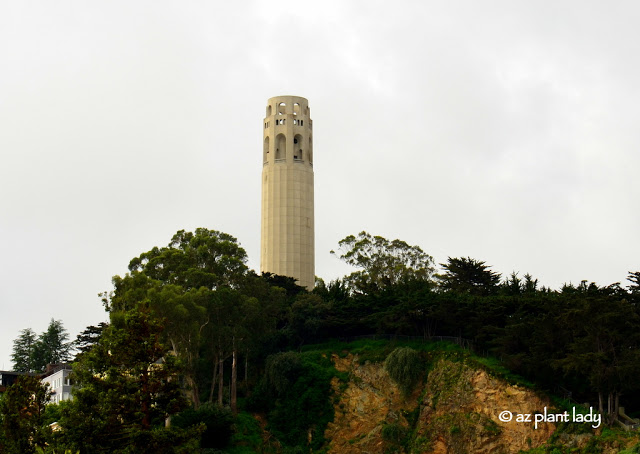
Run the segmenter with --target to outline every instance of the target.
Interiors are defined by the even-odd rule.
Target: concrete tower
[[[310,290],[314,287],[315,274],[314,259],[314,186],[312,132],[312,123],[307,99],[294,96],[278,96],[268,100],[263,128],[262,216],[261,223],[261,271],[296,278],[298,284]]]

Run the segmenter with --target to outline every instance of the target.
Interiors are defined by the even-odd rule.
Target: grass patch
[[[513,385],[519,385],[530,389],[534,389],[537,387],[531,382],[519,375],[515,374],[505,367],[499,359],[492,357],[482,357],[474,356],[470,358],[470,363],[478,365],[493,376],[504,380]]]

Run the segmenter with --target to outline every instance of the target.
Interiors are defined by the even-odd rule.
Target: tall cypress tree
[[[37,342],[36,334],[34,332],[31,328],[26,328],[21,330],[19,336],[14,340],[13,347],[13,351],[11,356],[13,363],[13,370],[17,372],[32,372],[35,370],[34,359],[34,355]]]

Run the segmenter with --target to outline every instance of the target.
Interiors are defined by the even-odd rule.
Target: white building
[[[47,371],[41,380],[43,384],[48,383],[51,394],[51,403],[58,403],[65,400],[72,400],[71,390],[72,386],[69,376],[71,373],[71,364],[61,364],[48,366]]]

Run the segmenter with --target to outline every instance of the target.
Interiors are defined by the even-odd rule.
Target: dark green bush
[[[172,418],[172,425],[181,428],[187,428],[196,426],[202,423],[206,426],[201,435],[201,448],[213,448],[220,449],[225,447],[228,443],[233,433],[233,427],[234,419],[229,409],[221,407],[215,404],[205,403],[198,410],[189,409],[182,412]]]
[[[273,355],[266,359],[265,373],[252,396],[247,402],[248,408],[266,412],[270,430],[285,447],[292,448],[303,446],[307,452],[309,446],[318,450],[324,443],[324,431],[328,422],[333,419],[333,413],[331,379],[337,373],[329,359],[319,354],[287,352]]]
[[[274,395],[279,397],[286,394],[290,389],[302,372],[303,367],[300,355],[294,352],[285,352],[269,356],[266,361],[265,370],[265,377],[268,390]]]
[[[392,424],[384,424],[381,431],[381,435],[384,440],[397,445],[403,445],[408,433],[407,429],[399,424],[394,423]]]
[[[421,358],[419,352],[409,347],[399,347],[392,351],[387,357],[384,363],[384,368],[405,395],[410,395],[421,376],[424,368],[424,363]]]

